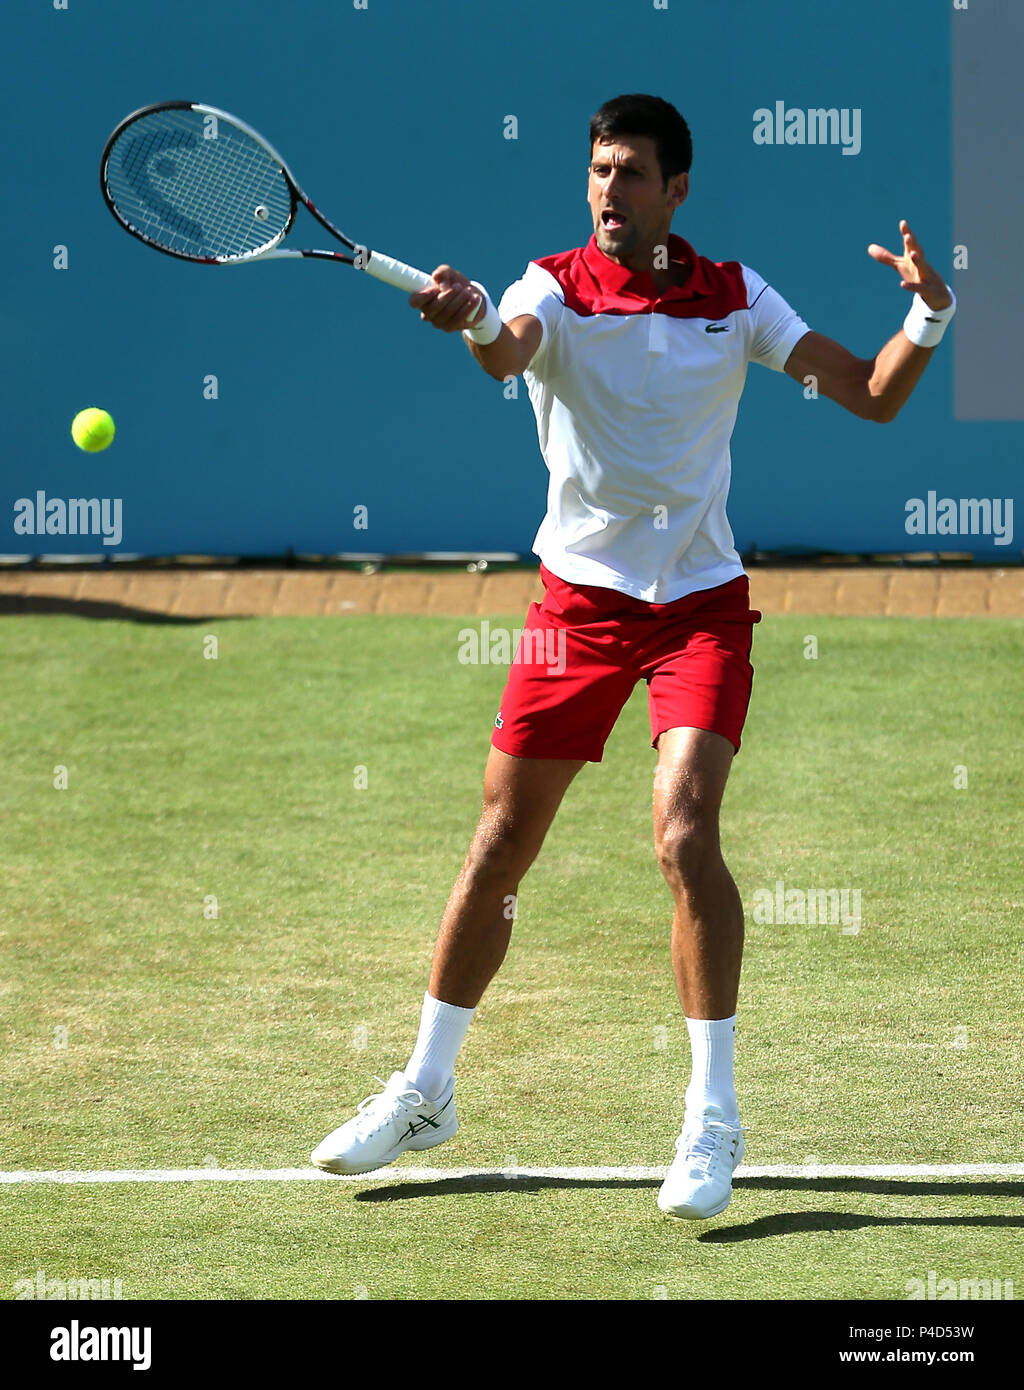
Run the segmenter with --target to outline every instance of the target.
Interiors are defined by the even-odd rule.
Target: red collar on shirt
[[[669,263],[689,265],[691,273],[681,286],[671,286],[661,295],[656,288],[653,278],[649,272],[636,272],[610,259],[597,247],[596,236],[592,235],[582,253],[582,260],[597,284],[606,294],[635,296],[653,303],[660,298],[690,298],[709,295],[713,291],[702,269],[700,260],[688,242],[671,233],[668,240]]]
[[[536,263],[557,279],[563,290],[567,307],[584,316],[603,313],[626,314],[659,312],[674,317],[694,317],[718,319],[747,306],[746,290],[739,262],[714,263],[698,255],[684,238],[670,234],[668,244],[670,262],[687,263],[692,269],[683,285],[671,286],[659,294],[650,273],[633,271],[611,260],[600,251],[593,234],[585,247],[539,259]]]

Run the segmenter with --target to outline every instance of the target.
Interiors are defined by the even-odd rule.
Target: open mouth
[[[607,229],[614,230],[619,229],[625,225],[626,219],[620,212],[610,209],[604,209],[601,214],[601,221],[603,226]]]

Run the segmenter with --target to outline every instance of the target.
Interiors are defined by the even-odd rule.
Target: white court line
[[[589,1181],[609,1179],[659,1181],[666,1177],[667,1167],[601,1167],[417,1168],[411,1167],[378,1169],[371,1173],[347,1176],[329,1174],[315,1168],[251,1169],[208,1168],[180,1169],[114,1170],[40,1170],[0,1171],[0,1185],[31,1184],[53,1184],[58,1185],[140,1183],[343,1181],[347,1182],[386,1181],[392,1183],[431,1182],[458,1179],[540,1178]],[[1024,1163],[1014,1164],[912,1165],[790,1165],[740,1166],[734,1175],[739,1179],[768,1177],[787,1178],[913,1178],[1024,1177]]]

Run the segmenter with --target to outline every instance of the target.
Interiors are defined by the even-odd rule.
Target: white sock
[[[436,999],[426,991],[424,998],[419,1031],[414,1050],[404,1072],[410,1083],[428,1099],[439,1099],[442,1091],[452,1077],[456,1058],[475,1010],[452,1005]]]
[[[692,1116],[698,1114],[709,1104],[721,1108],[726,1121],[735,1122],[739,1119],[733,1076],[736,1015],[725,1020],[686,1019],[692,1054],[692,1074],[685,1096],[686,1111]]]

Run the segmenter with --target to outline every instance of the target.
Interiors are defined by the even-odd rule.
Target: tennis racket
[[[101,158],[100,181],[105,202],[122,227],[145,244],[180,259],[211,265],[233,265],[259,260],[302,257],[352,265],[397,288],[412,292],[434,283],[428,274],[355,242],[333,225],[302,191],[281,156],[250,126],[222,110],[198,103],[168,102],[143,107],[125,118],[110,135]],[[300,202],[346,250],[283,249],[280,245],[292,227]]]

